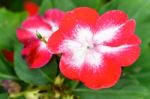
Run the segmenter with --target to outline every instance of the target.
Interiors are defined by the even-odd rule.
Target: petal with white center
[[[60,50],[68,56],[69,57],[65,59],[68,59],[68,63],[73,65],[74,66],[78,66],[79,67],[83,64],[85,55],[86,55],[86,50],[79,42],[71,40],[64,40],[64,41],[61,47],[60,46]]]
[[[21,42],[25,45],[29,44],[31,40],[32,41],[36,40],[36,37],[30,32],[24,29],[20,28],[18,28],[17,31],[17,37],[19,40]]]
[[[53,32],[50,31],[52,30],[47,29],[40,27],[42,28],[37,28],[29,29],[25,29],[32,33],[36,36],[37,36],[38,32],[47,42],[50,36],[51,36]]]
[[[26,28],[31,29],[35,28],[36,29],[41,27],[47,29],[51,29],[51,26],[44,22],[43,18],[37,15],[36,16],[32,16],[27,18],[22,24],[22,27]]]
[[[101,29],[100,27],[99,29],[96,33],[93,38],[95,42],[95,43],[99,44],[103,44],[111,46],[118,46],[126,43],[129,38],[133,35],[134,35],[135,27],[135,20],[130,20],[125,23],[117,26],[117,24],[115,27],[115,24],[109,27],[103,28]]]
[[[79,66],[75,66],[75,65],[70,63],[70,59],[73,57],[69,54],[63,54],[61,58],[59,66],[62,74],[69,78],[70,79],[75,80],[79,80],[78,73],[79,75],[79,70],[80,70]]]
[[[74,35],[73,35],[76,41],[82,44],[82,46],[90,46],[92,44],[92,40],[93,34],[91,28],[88,26],[86,26],[82,25],[84,26],[79,26],[79,25],[75,27],[73,31],[74,31]]]
[[[69,49],[68,52],[66,52],[63,54],[62,55],[60,63],[60,69],[62,73],[66,76],[71,79],[78,80],[79,80],[78,75],[79,73],[80,75],[80,71],[83,65],[86,64],[88,64],[92,67],[90,68],[94,68],[96,69],[101,63],[102,65],[103,59],[101,54],[100,54],[95,51],[90,51],[90,50],[88,51],[84,49],[80,48],[75,48],[73,49]]]
[[[104,28],[116,26],[120,26],[120,25],[125,23],[128,19],[128,17],[123,11],[117,10],[113,10],[109,11],[105,13],[101,16],[99,18],[97,21],[96,27],[97,26],[96,28],[99,29],[99,28],[103,29]]]
[[[26,60],[30,67],[31,68],[39,68],[43,66],[48,63],[48,62],[51,58],[52,55],[48,49],[45,43],[41,42],[37,40],[38,41],[30,42],[31,44],[23,49],[22,52],[22,54]]]
[[[75,25],[79,24],[77,25],[87,25],[91,26],[95,25],[97,20],[99,16],[97,12],[95,12],[97,11],[86,7],[81,7],[83,8],[77,8],[71,11],[66,13],[60,25],[60,28],[63,33],[65,33],[65,35],[69,35],[70,32],[68,31],[72,31],[72,30],[75,26]]]
[[[57,29],[58,31],[59,25],[64,15],[64,12],[58,9],[49,9],[51,10],[47,10],[44,15],[45,20],[52,28],[52,32],[55,32]]]
[[[46,39],[46,41],[47,41],[49,37],[50,37],[52,33],[51,28],[52,27],[45,22],[44,23],[44,19],[42,17],[38,16],[33,16],[31,17],[30,17],[26,20],[24,21],[22,25],[24,29],[25,29],[30,32],[33,33],[33,34],[36,38],[36,34],[39,33],[43,36],[42,37]]]
[[[99,45],[98,47],[97,45],[97,50],[99,50],[99,52],[104,54],[105,55],[109,58],[111,59],[116,63],[121,66],[128,66],[132,64],[138,59],[140,51],[140,49],[138,45],[122,45],[117,47],[103,46]]]
[[[78,43],[80,47],[87,47],[91,45],[92,45],[92,39],[93,35],[92,31],[89,26],[81,26],[77,25],[79,26],[75,26],[72,31],[68,31],[67,33],[62,33],[62,31],[60,30],[56,31],[49,39],[48,42],[48,46],[52,52],[53,52],[57,53],[62,52],[69,47],[72,47],[73,45]],[[75,44],[70,44],[73,43]],[[59,43],[59,47],[58,45]]]
[[[84,85],[92,89],[98,89],[111,87],[119,80],[121,73],[121,68],[114,63],[113,61],[108,59],[103,56],[103,62],[97,66],[85,63],[82,67],[80,71],[80,73],[79,77],[82,83],[83,81]]]

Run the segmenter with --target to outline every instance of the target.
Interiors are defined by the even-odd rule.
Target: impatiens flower
[[[65,14],[61,11],[56,9],[54,9],[46,11],[45,15],[42,17],[38,15],[30,17],[29,17],[22,23],[22,27],[18,29],[17,30],[17,36],[20,42],[22,42],[24,45],[24,49],[22,50],[22,54],[26,60],[30,67],[31,68],[38,68],[44,66],[50,60],[52,55],[50,51],[47,46],[47,43],[48,39],[53,33],[55,31],[59,28],[59,23],[64,15]]]
[[[24,3],[24,7],[25,11],[27,11],[29,16],[34,16],[32,15],[38,14],[39,6],[35,3],[31,1],[25,1]]]
[[[88,87],[94,89],[98,89],[112,87],[118,80],[121,74],[121,67],[130,65],[136,61],[139,56],[140,52],[139,43],[140,45],[140,39],[134,34],[135,30],[135,19],[128,19],[128,17],[123,11],[115,10],[109,11],[100,16],[98,14],[95,10],[84,7],[80,7],[82,8],[77,8],[65,14],[65,16],[61,22],[59,30],[54,33],[48,40],[48,46],[51,51],[57,53],[62,53],[62,56],[60,60],[60,69],[63,74],[67,77],[73,80],[78,80],[84,83]]]

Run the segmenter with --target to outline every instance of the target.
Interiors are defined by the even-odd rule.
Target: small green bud
[[[26,92],[24,96],[27,98],[25,99],[39,99],[40,95],[39,97],[38,91],[31,91],[33,92],[29,91],[31,92]]]
[[[64,80],[64,78],[59,75],[55,78],[54,83],[56,85],[61,86],[63,84]]]
[[[36,34],[36,35],[38,39],[42,39],[43,38],[41,34],[39,33]]]

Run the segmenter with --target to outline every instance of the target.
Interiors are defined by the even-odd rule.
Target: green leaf
[[[25,82],[31,84],[39,85],[43,84],[47,84],[53,81],[53,79],[56,75],[57,71],[57,64],[55,60],[56,59],[52,59],[49,64],[40,69],[29,69],[28,66],[25,61],[22,57],[20,53],[20,52],[22,48],[22,46],[18,45],[17,47],[16,45],[15,52],[15,70],[19,78]]]
[[[16,99],[27,99],[23,96],[19,97]]]
[[[8,99],[8,94],[6,93],[0,93],[0,99]]]
[[[70,0],[64,0],[66,1],[62,0],[52,0],[53,3],[55,8],[62,9],[60,10],[68,11],[76,7],[74,3]]]
[[[24,13],[14,13],[7,10],[3,8],[1,8],[0,11],[0,49],[7,48],[13,48],[14,44],[17,42],[16,35],[16,28],[19,27],[20,24],[25,17],[27,15]]]
[[[42,4],[40,8],[40,13],[42,14],[48,9],[56,8],[66,11],[70,10],[74,8],[75,8],[75,4],[70,0],[65,0],[65,3],[64,0],[43,0]]]
[[[115,87],[107,89],[97,90],[91,90],[82,86],[81,86],[78,88],[74,90],[74,93],[78,95],[79,95],[80,99],[87,99],[88,96],[88,99],[143,99],[147,96],[150,95],[150,94],[149,90],[145,87],[138,81],[135,79],[134,78],[125,76],[126,77],[123,77]]]
[[[52,0],[43,0],[43,1],[40,8],[40,13],[43,14],[44,14],[44,12],[48,9],[54,8],[52,7],[55,5],[52,4]]]
[[[103,6],[102,6],[100,10],[99,8],[99,13],[102,14],[106,12],[107,11],[112,10],[116,10],[119,4],[117,0],[112,0],[114,1],[111,1],[107,3]]]
[[[104,4],[105,0],[87,0],[89,1],[85,0],[72,0],[76,6],[81,7],[90,7],[98,10],[99,9],[100,9],[103,4]]]
[[[5,61],[4,57],[1,55],[0,56],[0,80],[18,80],[18,79],[15,74],[14,71],[12,64],[9,64],[9,63]]]

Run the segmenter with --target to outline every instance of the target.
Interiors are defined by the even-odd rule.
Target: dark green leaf
[[[122,78],[118,84],[114,87],[109,89],[95,90],[91,90],[82,86],[79,88],[75,90],[74,89],[75,94],[79,95],[80,97],[80,99],[87,99],[88,96],[88,99],[145,99],[143,98],[149,95],[150,95],[150,93],[148,89],[141,84],[135,79],[131,77],[132,78],[128,77],[123,77],[125,78]]]
[[[0,80],[17,80],[18,79],[15,74],[13,68],[12,64],[10,64],[6,61],[5,60],[3,56],[1,54],[0,56]]]
[[[15,52],[15,70],[20,79],[27,83],[39,85],[40,84],[46,84],[52,81],[52,79],[56,76],[57,70],[57,64],[55,60],[56,59],[52,59],[49,64],[40,69],[29,69],[28,66],[24,60],[21,56],[20,52],[22,48],[22,46],[18,45],[17,47],[16,45]]]

